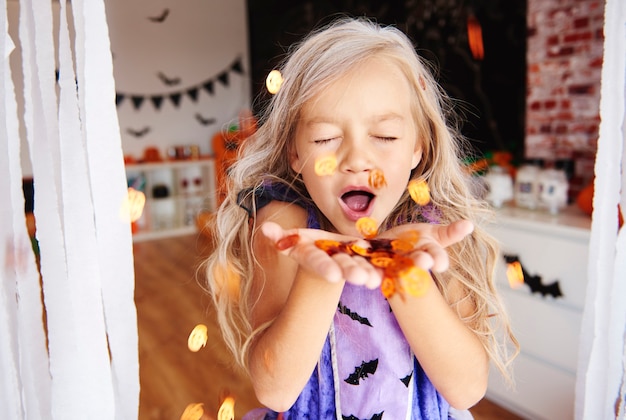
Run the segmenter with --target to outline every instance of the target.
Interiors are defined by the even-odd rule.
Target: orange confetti
[[[146,200],[145,194],[141,191],[135,189],[130,186],[127,191],[127,195],[122,202],[120,213],[120,217],[124,220],[128,220],[130,222],[134,222],[138,220],[142,215]]]
[[[379,189],[387,185],[386,180],[384,176],[384,174],[382,170],[376,168],[371,171],[370,170],[368,182],[371,187],[377,189]]]
[[[383,295],[386,298],[390,298],[395,292],[395,283],[394,279],[389,277],[385,276],[381,284],[381,291]]]
[[[188,341],[188,347],[190,351],[194,352],[198,351],[205,346],[208,339],[208,331],[206,325],[198,324],[192,331],[189,336]]]
[[[180,418],[180,420],[200,420],[204,414],[203,403],[190,403],[185,409]]]
[[[408,185],[408,190],[411,197],[416,203],[423,206],[430,202],[430,193],[428,185],[425,180],[411,180]]]
[[[524,277],[521,265],[519,261],[513,261],[515,262],[508,263],[506,273],[509,284],[511,288],[517,288],[524,284]]]
[[[326,156],[320,157],[316,160],[315,165],[315,173],[319,176],[325,176],[332,175],[337,167],[337,159],[335,155],[328,155]]]
[[[427,271],[413,265],[400,273],[400,277],[403,289],[406,293],[412,296],[417,297],[423,296],[429,288],[430,284],[430,276]]]
[[[419,237],[418,231],[409,231],[404,235],[405,239],[369,239],[370,247],[366,249],[352,241],[344,242],[329,240],[319,240],[315,242],[316,246],[331,255],[341,252],[350,255],[363,257],[376,267],[383,271],[383,278],[380,288],[381,292],[387,299],[398,293],[404,300],[404,294],[416,297],[423,296],[429,288],[431,283],[431,278],[428,271],[416,266],[409,254],[413,251]]]
[[[275,70],[270,71],[266,79],[266,87],[269,93],[276,94],[280,89],[282,85],[283,81],[283,76],[279,70],[273,69]]]
[[[356,222],[356,227],[360,234],[364,237],[368,239],[374,238],[377,233],[377,222],[373,218],[367,217],[361,217]]]
[[[292,247],[298,243],[299,239],[299,235],[297,234],[292,234],[280,239],[275,245],[278,250],[282,251]]]
[[[218,411],[217,420],[234,420],[234,409],[235,401],[233,397],[229,396],[224,399]]]

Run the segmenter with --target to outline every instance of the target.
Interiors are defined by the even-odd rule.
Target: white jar
[[[517,206],[530,209],[535,209],[538,207],[539,197],[539,178],[540,169],[537,165],[525,164],[520,167],[517,172],[515,182],[515,201]]]
[[[567,205],[568,182],[567,180],[566,173],[562,170],[550,168],[542,170],[539,174],[539,201],[541,206],[547,208],[551,214],[557,214],[559,210]]]
[[[484,180],[486,189],[486,194],[485,199],[495,207],[500,208],[506,202],[513,198],[513,181],[511,175],[503,168],[499,166],[494,166],[489,169],[488,173],[484,176]]]

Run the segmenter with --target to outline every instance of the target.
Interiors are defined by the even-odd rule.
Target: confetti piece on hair
[[[281,86],[283,82],[283,78],[281,72],[278,70],[271,70],[266,79],[266,87],[269,93],[275,94],[279,91]]]
[[[205,346],[208,339],[208,331],[206,326],[202,324],[198,324],[192,331],[189,336],[188,341],[188,347],[190,351],[194,352],[198,351]]]
[[[280,239],[280,240],[276,242],[275,247],[280,251],[285,250],[292,247],[298,243],[299,239],[299,235],[297,234],[292,234]]]
[[[368,180],[369,184],[372,188],[379,189],[387,185],[385,177],[383,171],[379,169],[376,168],[369,172],[369,178]]]
[[[200,420],[204,414],[203,403],[190,403],[185,409],[180,418],[180,420]]]
[[[316,175],[321,176],[327,176],[333,174],[337,167],[337,159],[335,155],[326,155],[328,156],[323,156],[316,159],[315,166],[315,171]]]
[[[430,202],[430,193],[428,185],[425,180],[411,180],[408,185],[408,190],[411,197],[416,203],[423,206]]]
[[[361,217],[356,222],[356,227],[360,234],[365,238],[370,239],[375,237],[377,233],[377,222],[373,218],[367,217]]]

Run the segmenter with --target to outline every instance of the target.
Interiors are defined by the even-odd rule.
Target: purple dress
[[[378,419],[401,420],[409,419],[414,420],[449,419],[449,405],[433,386],[414,356],[395,318],[387,301],[379,289],[371,290],[365,287],[346,284],[340,298],[336,313],[317,365],[302,392],[292,407],[283,414],[285,420],[313,419],[318,420],[363,420]],[[293,202],[302,206],[308,211],[308,228],[320,228],[315,211],[300,200],[294,192],[282,186],[272,185],[255,191],[257,209],[274,200]],[[268,420],[277,418],[277,413],[265,410],[261,418]]]

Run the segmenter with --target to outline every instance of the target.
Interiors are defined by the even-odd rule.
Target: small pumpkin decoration
[[[580,191],[576,199],[576,203],[579,208],[587,215],[592,216],[593,210],[594,186],[594,179],[589,184]],[[621,228],[624,222],[620,205],[618,203],[618,226]]]

